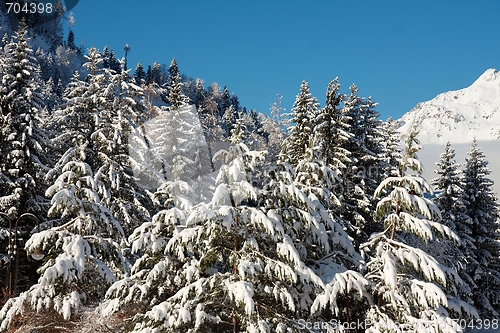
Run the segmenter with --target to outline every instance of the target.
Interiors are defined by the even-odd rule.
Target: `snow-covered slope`
[[[423,149],[418,155],[425,167],[424,177],[429,180],[437,176],[434,172],[440,155],[444,150],[445,143],[450,141],[456,152],[456,162],[463,162],[467,156],[466,152],[471,147],[471,143],[474,137],[478,140],[478,144],[489,162],[488,167],[492,172],[489,178],[493,180],[495,184],[493,188],[496,193],[500,194],[500,136],[500,71],[493,69],[487,69],[470,87],[455,91],[451,91],[440,94],[430,101],[420,103],[398,120],[401,125],[399,131],[402,137],[406,137],[410,130],[415,124],[419,129],[419,137]]]
[[[417,104],[414,108],[403,116],[399,121],[401,125],[400,131],[404,136],[416,124],[420,130],[419,137],[422,144],[446,144],[447,140],[453,143],[470,143],[475,136],[477,140],[500,140],[500,71],[493,69],[487,69],[470,87],[455,91],[451,91],[440,94],[431,100]]]

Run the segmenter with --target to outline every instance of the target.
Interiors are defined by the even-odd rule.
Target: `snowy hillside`
[[[440,94],[431,100],[417,104],[414,108],[403,116],[399,121],[401,124],[400,133],[407,133],[416,124],[420,129],[419,138],[422,144],[445,144],[449,141],[455,144],[462,143],[470,143],[475,136],[477,140],[500,140],[500,71],[493,69],[488,69],[469,87],[460,90],[447,92]]]
[[[402,137],[406,136],[415,124],[419,129],[418,137],[423,147],[423,151],[418,155],[425,166],[424,176],[428,179],[434,178],[435,163],[439,160],[439,156],[443,151],[446,142],[450,141],[452,145],[457,151],[457,161],[463,161],[474,137],[478,140],[479,146],[485,154],[489,162],[489,167],[492,172],[490,178],[495,182],[494,191],[500,194],[500,173],[497,168],[500,164],[500,156],[496,153],[500,147],[500,71],[493,69],[487,69],[470,87],[459,90],[447,92],[440,94],[431,100],[417,104],[413,109],[401,117],[398,121],[400,125],[399,131]]]

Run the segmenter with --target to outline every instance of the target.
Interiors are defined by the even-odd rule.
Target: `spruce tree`
[[[52,170],[47,175],[47,179],[55,179],[53,185],[49,187],[46,194],[51,198],[51,207],[47,215],[55,219],[50,222],[54,227],[33,235],[26,244],[26,249],[31,253],[39,249],[46,254],[43,266],[39,269],[40,277],[38,283],[16,298],[9,299],[0,312],[1,330],[6,330],[17,315],[21,314],[28,308],[39,311],[53,310],[67,320],[82,306],[94,306],[102,300],[107,289],[116,278],[122,276],[127,264],[121,253],[120,247],[125,241],[125,235],[121,226],[101,200],[102,188],[106,186],[97,180],[90,166],[85,162],[88,152],[88,143],[82,135],[73,140],[75,146],[67,151]]]
[[[421,148],[413,130],[405,141],[405,153],[402,160],[400,177],[390,177],[382,181],[375,193],[375,198],[380,198],[376,209],[375,218],[384,222],[384,231],[372,235],[367,243],[361,246],[367,255],[365,276],[373,285],[373,303],[366,316],[374,325],[367,331],[372,332],[398,332],[403,327],[435,332],[442,331],[455,332],[460,330],[460,325],[450,319],[477,315],[475,308],[458,298],[457,289],[463,282],[455,270],[439,264],[437,260],[420,248],[412,246],[407,242],[416,236],[426,243],[439,235],[459,242],[458,236],[448,227],[438,222],[442,218],[439,209],[428,199],[424,198],[424,191],[432,192],[431,188],[420,175],[422,167],[416,156],[416,152]],[[416,174],[411,174],[412,169]]]
[[[297,250],[297,254],[302,261],[319,276],[324,285],[302,301],[304,307],[312,309],[310,315],[319,316],[317,320],[327,322],[333,319],[344,321],[358,316],[362,311],[352,311],[354,307],[358,306],[366,301],[364,294],[367,282],[357,271],[361,262],[361,257],[354,247],[353,240],[346,232],[350,227],[344,224],[345,221],[337,219],[331,208],[340,205],[340,201],[331,189],[340,181],[338,174],[327,165],[320,157],[320,148],[316,144],[313,136],[305,147],[304,155],[299,161],[296,167],[292,168],[288,163],[278,161],[278,165],[268,170],[269,178],[265,184],[263,195],[264,199],[263,205],[275,214],[276,218],[283,226],[284,232]],[[351,288],[356,291],[347,296]],[[350,287],[346,290],[347,280]]]
[[[182,90],[182,85],[180,75],[178,68],[177,63],[174,57],[169,68],[169,80],[167,101],[168,101],[172,109],[177,109],[184,105],[188,104],[187,97],[183,95]]]
[[[440,156],[440,160],[437,164],[438,168],[435,172],[439,177],[431,181],[437,193],[433,200],[441,210],[442,222],[449,227],[455,230],[466,248],[470,248],[472,243],[470,226],[473,220],[466,214],[466,207],[469,203],[466,198],[463,180],[459,169],[460,165],[455,162],[455,152],[449,141],[445,146],[445,150]]]
[[[103,61],[102,64],[103,68],[109,68],[110,64],[110,55],[108,47],[109,46],[105,46],[102,53],[102,57]]]
[[[116,57],[114,51],[111,51],[109,55],[109,69],[117,73],[121,71],[121,67],[122,67],[119,60]]]
[[[232,105],[231,101],[231,97],[228,89],[225,85],[224,87],[221,94],[220,92],[219,109],[219,113],[222,117],[223,116],[227,109]]]
[[[165,82],[162,79],[162,72],[160,64],[158,62],[154,62],[151,71],[151,81],[152,83],[156,83],[157,85],[161,85]]]
[[[207,93],[204,86],[204,81],[198,78],[195,83],[195,97],[193,101],[193,102],[197,108],[203,107],[205,99],[207,95]]]
[[[44,85],[40,78],[40,70],[28,43],[26,27],[22,22],[10,41],[6,42],[3,52],[3,60],[0,64],[0,74],[2,78],[0,85],[0,107],[1,111],[0,126],[0,211],[4,212],[14,219],[26,212],[30,212],[41,218],[46,214],[47,204],[43,198],[44,184],[43,178],[50,162],[45,152],[47,145],[47,139],[45,133],[41,129],[41,114],[44,108],[43,93],[42,89]]]
[[[128,305],[139,304],[146,310],[151,310],[154,306],[166,301],[185,285],[193,282],[200,277],[198,271],[188,267],[192,264],[190,256],[177,256],[180,252],[175,253],[166,252],[166,247],[173,238],[186,227],[186,221],[192,210],[194,203],[190,200],[193,196],[193,190],[185,181],[166,181],[155,193],[155,200],[162,204],[163,209],[154,215],[151,222],[146,222],[136,229],[129,238],[132,254],[138,257],[132,266],[130,274],[112,285],[107,292],[106,297],[109,302],[105,306],[105,314],[111,314]]]
[[[165,246],[165,256],[175,256],[181,262],[174,274],[178,276],[183,286],[165,301],[154,305],[151,310],[134,318],[136,324],[134,332],[149,332],[153,331],[182,332],[200,330],[206,332],[251,332],[261,328],[270,331],[282,331],[296,327],[298,318],[309,315],[311,298],[317,288],[323,284],[316,274],[301,261],[299,252],[294,246],[291,238],[285,234],[277,214],[272,210],[266,211],[258,206],[259,190],[254,184],[253,174],[256,164],[263,160],[263,152],[250,151],[242,141],[243,131],[239,124],[232,132],[230,149],[218,152],[214,157],[223,161],[217,180],[217,188],[210,202],[195,205],[184,223],[180,219],[181,224],[177,230],[165,223],[163,228],[173,229],[173,235]],[[164,262],[168,263],[169,259],[165,257]]]
[[[75,38],[74,33],[72,29],[71,28],[68,34],[67,41],[67,47],[72,50],[77,50],[77,48],[75,44]]]
[[[222,117],[223,123],[224,121],[224,126],[226,129],[226,136],[229,137],[231,132],[235,125],[237,120],[239,117],[237,110],[235,109],[233,105],[230,105],[225,111]]]
[[[380,154],[381,166],[380,174],[382,179],[394,176],[400,176],[401,174],[400,165],[403,157],[400,146],[399,134],[397,130],[397,123],[390,116],[381,126],[381,131],[382,135],[381,142],[381,150]]]
[[[74,75],[65,92],[65,103],[54,112],[50,129],[54,134],[51,145],[61,154],[72,147],[71,140],[78,135],[82,135],[89,143],[89,151],[86,162],[91,166],[97,180],[106,185],[100,194],[103,202],[112,212],[114,217],[119,220],[128,235],[146,219],[150,219],[148,209],[151,208],[151,203],[144,189],[137,184],[132,167],[135,162],[131,156],[137,156],[140,152],[134,151],[132,155],[129,149],[129,138],[134,137],[141,137],[139,123],[143,122],[142,116],[145,112],[146,108],[144,104],[143,90],[134,84],[133,79],[126,71],[115,72],[102,67],[103,58],[98,50],[90,48],[86,57],[88,61],[84,65],[88,73],[84,80],[80,80],[78,73]]]
[[[382,150],[382,137],[381,128],[382,124],[379,118],[379,113],[375,110],[377,103],[373,102],[370,98],[361,98],[358,94],[358,88],[354,85],[350,85],[350,94],[347,98],[344,105],[343,112],[350,120],[351,125],[349,131],[352,135],[350,139],[348,148],[351,153],[351,157],[357,161],[353,165],[352,177],[354,183],[361,187],[368,197],[372,196],[376,188],[382,179],[380,170],[381,164],[380,157]]]
[[[289,128],[290,135],[286,140],[284,144],[284,149],[283,153],[287,160],[292,166],[296,166],[303,157],[310,139],[313,135],[316,113],[318,109],[318,101],[311,95],[308,83],[304,80],[301,85],[300,90],[293,105],[290,121],[294,125]]]
[[[136,67],[134,76],[136,84],[139,85],[139,86],[144,84],[146,80],[146,74],[143,67],[141,63],[139,62]]]
[[[465,193],[467,201],[465,211],[472,221],[470,225],[462,225],[462,228],[470,228],[470,239],[471,245],[466,253],[470,258],[466,271],[474,281],[473,292],[475,304],[484,316],[497,317],[500,310],[500,257],[499,207],[498,200],[492,189],[493,183],[487,176],[492,172],[487,168],[488,162],[474,139],[472,143],[472,147],[468,152],[463,172],[463,178]]]
[[[102,57],[98,50],[90,48],[87,56],[88,62],[84,65],[89,73],[86,79],[88,86],[86,97],[91,104],[87,112],[92,112],[94,119],[92,131],[88,137],[95,159],[89,162],[96,174],[96,180],[100,181],[106,185],[106,190],[101,194],[104,204],[113,212],[113,216],[119,220],[128,235],[145,220],[151,219],[148,212],[149,200],[143,189],[136,183],[131,166],[134,162],[129,152],[128,138],[140,130],[139,123],[143,121],[140,116],[147,109],[143,103],[143,90],[132,82],[132,77],[125,71],[114,72],[113,70],[101,69]]]
[[[325,107],[319,110],[314,119],[314,133],[319,133],[317,138],[320,149],[320,155],[323,160],[334,169],[345,171],[347,163],[351,162],[350,157],[350,152],[344,147],[346,142],[351,138],[349,120],[348,116],[342,112],[342,106],[345,96],[339,93],[340,84],[337,77],[329,83],[326,93],[326,100]]]
[[[340,169],[342,173],[342,207],[339,215],[345,220],[350,221],[354,228],[355,234],[352,235],[359,241],[367,240],[367,235],[362,233],[371,219],[372,210],[370,198],[376,188],[377,179],[373,179],[372,170],[377,168],[377,148],[375,143],[377,127],[375,123],[378,115],[374,112],[372,103],[358,96],[358,88],[351,84],[349,96],[344,97],[344,103],[341,108],[337,107],[332,107],[334,123],[330,131],[335,132],[327,145],[332,145],[332,150],[336,151],[343,164]],[[337,83],[335,90],[339,88]]]
[[[146,79],[146,84],[148,84],[148,85],[153,83],[152,69],[150,64],[149,66],[148,64],[148,67],[146,72],[145,81]]]
[[[474,246],[470,228],[472,220],[466,213],[465,207],[469,203],[465,198],[464,184],[461,176],[460,165],[455,162],[455,152],[449,141],[445,146],[445,150],[440,156],[440,161],[437,163],[438,169],[434,172],[439,176],[432,180],[436,194],[432,201],[440,208],[442,219],[442,223],[447,226],[459,236],[460,240],[460,247],[448,240],[438,239],[431,242],[427,248],[434,257],[441,263],[456,269],[461,277],[467,283],[460,287],[461,296],[469,302],[474,303],[470,297],[472,294],[470,287],[475,286],[473,279],[466,273],[465,268],[470,257],[469,252]]]

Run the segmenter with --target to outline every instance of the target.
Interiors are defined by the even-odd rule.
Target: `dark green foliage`
[[[486,316],[498,316],[500,309],[500,263],[498,259],[500,257],[499,208],[498,199],[492,189],[493,182],[487,176],[492,172],[487,168],[488,163],[484,155],[477,145],[478,141],[474,140],[468,154],[463,173],[463,181],[466,198],[465,211],[472,221],[470,225],[462,224],[461,229],[470,228],[470,237],[465,238],[468,246],[469,263],[466,267],[466,271],[477,286],[471,286],[474,296],[475,306]]]
[[[139,85],[141,85],[145,83],[146,79],[146,73],[141,63],[138,63],[136,67],[134,76],[136,84]]]
[[[315,97],[311,95],[309,86],[307,82],[303,81],[301,85],[299,94],[297,96],[292,108],[290,123],[294,125],[288,130],[291,132],[285,143],[283,152],[286,157],[286,159],[292,166],[296,166],[305,155],[306,150],[309,145],[310,141],[313,136],[313,132],[315,125],[315,119],[317,110],[319,105]]]

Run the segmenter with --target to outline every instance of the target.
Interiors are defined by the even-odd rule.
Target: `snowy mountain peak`
[[[422,144],[444,144],[448,141],[455,143],[470,143],[474,137],[480,140],[500,140],[500,71],[492,68],[487,70],[470,86],[461,90],[445,92],[428,101],[417,104],[414,108],[403,116],[399,121],[401,125],[400,132],[404,137],[415,124],[420,129],[419,138]]]
[[[493,68],[491,68],[487,70],[473,83],[473,86],[478,84],[482,84],[486,82],[497,81],[497,85],[500,85],[500,71],[497,70]]]

